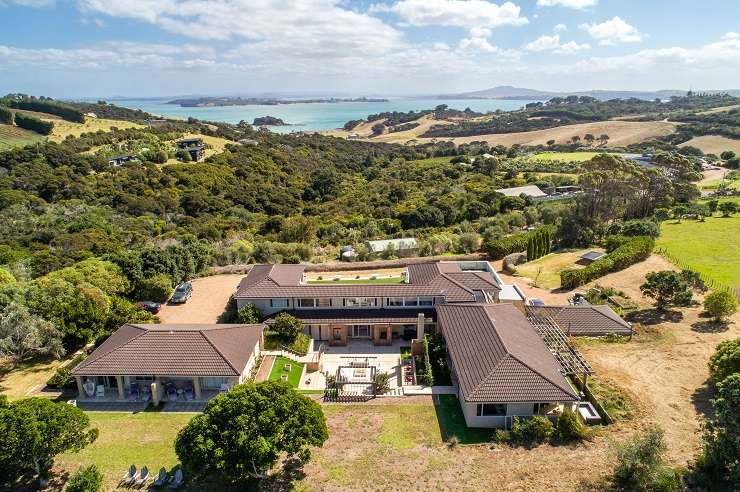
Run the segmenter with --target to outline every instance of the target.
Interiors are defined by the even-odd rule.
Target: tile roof
[[[550,317],[566,335],[579,336],[601,336],[609,334],[632,335],[632,326],[620,317],[608,305],[566,305],[564,306],[527,306],[527,315]]]
[[[524,315],[512,304],[483,304],[449,305],[437,306],[439,324],[447,344],[447,348],[459,381],[461,393],[466,402],[527,402],[576,401],[578,397],[563,376],[559,364]]]
[[[416,324],[419,312],[424,314],[425,318],[436,319],[436,310],[432,309],[415,308],[389,309],[312,309],[284,311],[298,318],[305,324],[328,324],[335,323],[358,324],[392,323],[401,324]],[[274,316],[264,321],[267,324],[273,324]]]
[[[264,325],[245,325],[223,324],[215,325],[193,324],[136,325],[128,324],[122,326],[86,359],[71,371],[73,375],[145,375],[178,376],[237,376],[242,373],[262,335]]]
[[[518,197],[522,194],[533,197],[542,197],[547,195],[538,186],[534,185],[525,185],[525,186],[497,189],[495,191],[502,194],[506,196],[514,197]]]

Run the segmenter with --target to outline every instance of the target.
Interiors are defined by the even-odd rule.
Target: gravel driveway
[[[230,297],[235,291],[237,286],[244,275],[240,274],[226,274],[200,278],[192,280],[193,292],[191,297],[185,304],[167,304],[163,305],[158,315],[162,323],[216,323],[225,309]]]

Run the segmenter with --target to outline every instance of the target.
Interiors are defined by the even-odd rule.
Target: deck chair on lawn
[[[122,485],[129,485],[133,484],[136,478],[137,471],[136,466],[132,464],[129,469],[124,475],[118,485],[124,484]]]
[[[148,466],[143,466],[140,472],[140,478],[136,479],[135,482],[136,486],[140,487],[140,488],[144,486],[149,479],[150,477],[149,471],[147,467]]]
[[[184,479],[182,469],[178,468],[175,472],[173,476],[170,481],[169,488],[173,489],[177,489],[183,485]]]
[[[156,487],[162,487],[166,484],[168,480],[168,476],[165,468],[163,466],[159,471],[157,476],[152,484]]]

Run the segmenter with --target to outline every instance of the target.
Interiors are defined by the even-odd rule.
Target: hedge
[[[65,120],[78,123],[85,123],[85,115],[80,111],[71,107],[59,104],[55,102],[38,100],[15,100],[10,103],[13,108],[50,114],[58,116]]]
[[[541,235],[547,238],[548,247],[548,251],[554,237],[555,227],[551,225],[546,225],[532,231],[509,236],[499,240],[493,240],[486,243],[484,247],[490,258],[494,260],[500,259],[509,254],[528,250],[528,246],[531,238]]]
[[[654,239],[647,236],[637,236],[626,242],[602,258],[594,262],[585,268],[574,270],[565,270],[561,272],[561,287],[567,289],[571,289],[587,283],[609,273],[622,270],[635,263],[643,261],[649,257],[654,247]]]
[[[13,116],[13,112],[9,110],[6,108],[0,107],[0,123],[5,124],[12,125],[14,120]]]
[[[17,126],[44,135],[49,135],[52,131],[53,127],[53,123],[44,121],[36,118],[23,115],[19,113],[15,113],[15,122]]]

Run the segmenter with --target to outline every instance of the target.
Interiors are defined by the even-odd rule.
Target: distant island
[[[286,126],[290,125],[282,120],[282,119],[271,116],[260,117],[254,118],[253,122],[253,126]]]
[[[197,98],[188,98],[176,99],[166,102],[166,104],[178,105],[182,107],[206,107],[229,106],[266,105],[321,103],[365,102],[375,103],[376,102],[388,102],[388,99],[380,98],[369,98],[365,97],[353,98],[323,98],[301,99],[261,98],[219,97],[199,97]]]
[[[646,100],[652,100],[659,99],[664,100],[685,95],[687,90],[674,90],[668,89],[652,91],[608,90],[598,90],[567,92],[542,91],[534,89],[505,86],[499,86],[488,89],[463,93],[438,95],[437,99],[479,99],[546,101],[556,97],[583,96],[591,97],[603,101],[614,99],[627,99],[634,98]],[[740,96],[740,90],[714,90],[700,91],[705,93],[716,94],[727,93],[734,96]]]

